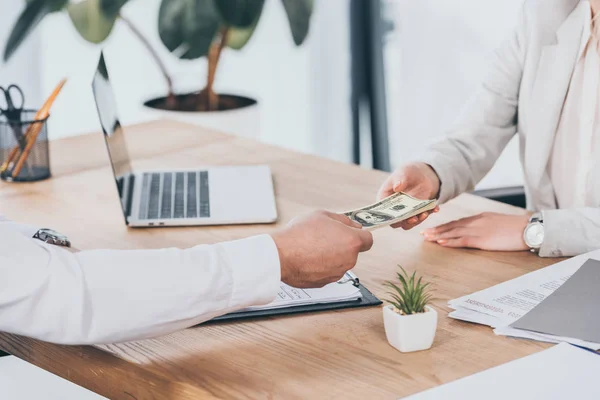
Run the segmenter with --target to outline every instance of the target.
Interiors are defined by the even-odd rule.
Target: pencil
[[[36,114],[34,121],[29,127],[25,135],[27,140],[27,144],[25,148],[21,153],[14,167],[11,175],[15,178],[20,174],[22,167],[35,143],[40,132],[45,122],[49,115],[50,109],[64,86],[67,80],[63,79],[59,83],[44,104]],[[18,153],[19,148],[17,145],[16,149]],[[13,160],[9,160],[9,162]]]

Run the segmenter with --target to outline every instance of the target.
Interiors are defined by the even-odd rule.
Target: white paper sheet
[[[563,343],[538,353],[514,361],[423,392],[406,398],[412,400],[478,400],[482,399],[491,400],[514,400],[518,399],[539,400],[563,400],[567,399],[590,400],[600,399],[600,387],[597,383],[598,371],[600,371],[600,355]]]
[[[497,317],[492,316],[468,309],[462,308],[458,308],[458,309],[450,313],[449,317],[469,322],[485,325],[492,327],[498,326],[499,321]]]
[[[341,302],[362,299],[362,294],[358,288],[350,283],[345,283],[341,284],[336,282],[317,289],[300,289],[292,287],[282,282],[276,299],[272,302],[266,305],[249,307],[244,311],[272,309],[313,304]]]
[[[600,344],[580,340],[573,338],[558,337],[514,329],[508,326],[532,309],[558,288],[589,259],[600,259],[600,249],[593,252],[578,256],[530,273],[481,291],[450,301],[449,306],[455,310],[448,316],[458,319],[486,325],[496,328],[495,333],[499,335],[504,335],[556,343],[564,341],[592,349],[600,349]]]
[[[546,334],[524,330],[514,328],[506,326],[508,327],[501,327],[494,329],[494,333],[498,335],[511,337],[528,339],[550,343],[559,343],[564,342],[596,351],[600,349],[600,344],[574,338]]]

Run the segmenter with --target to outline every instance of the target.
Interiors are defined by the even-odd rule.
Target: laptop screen
[[[130,214],[134,178],[130,163],[130,159],[125,140],[123,130],[119,121],[117,113],[117,106],[115,96],[110,81],[103,53],[101,53],[97,69],[92,84],[97,110],[104,135],[105,140],[121,201],[121,205],[127,223],[127,218]]]

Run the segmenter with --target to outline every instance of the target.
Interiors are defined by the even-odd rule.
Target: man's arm
[[[74,253],[9,232],[2,232],[0,263],[0,330],[58,343],[73,344],[113,343],[161,335],[191,326],[225,313],[254,304],[263,304],[273,300],[279,287],[280,269],[277,249],[271,237],[266,235],[233,242],[200,246],[185,250],[175,249],[122,251],[110,250],[99,250]]]
[[[142,339],[161,335],[195,325],[219,315],[250,306],[267,303],[275,298],[281,280],[290,285],[298,287],[319,287],[337,280],[355,265],[360,252],[368,250],[372,244],[372,235],[344,216],[325,212],[316,212],[292,222],[271,236],[263,235],[237,241],[195,247],[190,249],[134,250],[127,251],[99,250],[75,253],[31,239],[29,233],[13,223],[0,222],[0,330],[61,344],[90,344],[111,343]]]
[[[545,235],[543,244],[540,250],[539,255],[543,257],[563,257],[579,255],[600,248],[600,209],[596,208],[581,208],[577,209],[548,210],[543,212],[543,220]]]

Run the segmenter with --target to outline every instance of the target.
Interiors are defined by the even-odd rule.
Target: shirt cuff
[[[562,221],[558,221],[555,214],[554,216],[552,212],[544,211],[542,213],[542,219],[544,227],[544,239],[542,245],[539,250],[538,255],[541,257],[561,257],[562,253],[560,250],[560,235],[555,234],[557,233],[554,228],[558,222],[559,226]]]
[[[0,223],[10,227],[12,229],[14,229],[23,235],[29,238],[33,238],[35,234],[40,228],[30,225],[17,223],[8,219],[0,214]]]
[[[555,210],[547,210],[542,212],[544,229],[544,240],[539,252],[540,257],[570,257],[586,253],[597,249],[597,239],[585,224],[581,214],[572,209],[559,209]]]
[[[262,235],[220,244],[224,249],[229,259],[229,265],[231,266],[233,286],[231,298],[229,307],[240,308],[256,305],[266,304],[274,300],[280,288],[281,273],[279,255],[276,245],[270,235]]]

